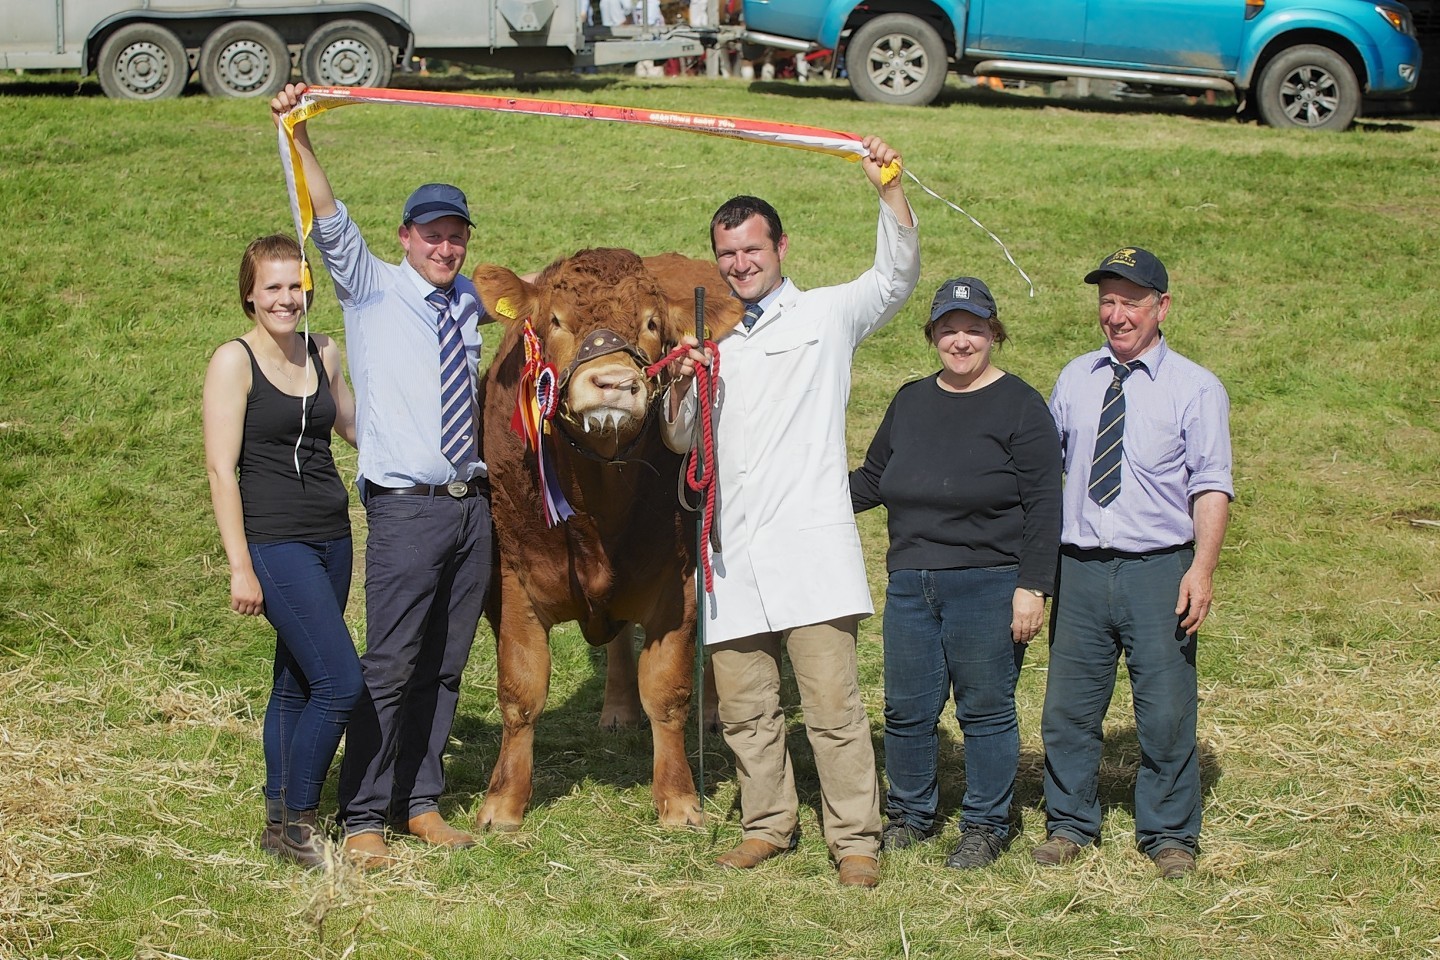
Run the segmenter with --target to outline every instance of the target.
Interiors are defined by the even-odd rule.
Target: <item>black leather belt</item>
[[[366,485],[366,496],[425,496],[430,497],[444,495],[457,499],[462,499],[478,495],[488,490],[488,482],[480,477],[469,481],[455,481],[442,485],[417,484],[412,486],[396,488],[383,487],[372,483]]]
[[[1100,561],[1138,559],[1146,557],[1163,556],[1194,548],[1193,541],[1181,544],[1143,552],[1126,552],[1108,549],[1092,548],[1082,548],[1067,544],[1061,544],[1060,552],[1065,555],[1083,561]]]

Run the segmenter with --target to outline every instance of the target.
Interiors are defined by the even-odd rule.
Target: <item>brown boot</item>
[[[286,808],[278,855],[312,869],[322,868],[326,865],[324,837],[319,829],[316,810],[296,811]]]
[[[735,869],[752,869],[767,860],[787,852],[791,848],[775,845],[763,840],[752,838],[744,840],[734,848],[717,858],[718,865]]]
[[[260,844],[262,851],[273,856],[279,857],[283,856],[281,849],[281,839],[283,832],[284,808],[282,799],[266,798],[265,799],[266,817],[266,825],[262,834]]]
[[[842,858],[838,863],[840,885],[870,888],[877,886],[879,880],[878,860],[874,857],[859,855],[850,855]]]
[[[397,861],[391,853],[381,833],[376,832],[365,832],[346,835],[343,846],[345,855],[354,865],[363,870],[370,871],[385,869],[395,865]]]
[[[453,827],[437,812],[430,811],[408,819],[406,826],[407,832],[428,844],[454,849],[461,849],[474,846],[475,842],[474,837]]]

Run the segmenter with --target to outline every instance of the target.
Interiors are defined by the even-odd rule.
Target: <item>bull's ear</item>
[[[705,321],[710,338],[717,339],[730,331],[743,318],[743,304],[735,297],[712,261],[689,258],[676,252],[643,258],[646,269],[659,282],[670,307],[671,317],[689,317],[689,325],[681,325],[680,332],[693,332],[695,288],[702,286],[706,289],[705,306]]]
[[[481,264],[475,270],[472,277],[487,314],[505,325],[532,316],[537,299],[537,289],[505,267],[492,264]]]

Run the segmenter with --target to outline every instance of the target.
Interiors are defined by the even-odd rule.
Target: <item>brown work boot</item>
[[[869,888],[877,886],[879,879],[879,868],[877,858],[860,855],[850,855],[842,858],[839,862],[839,884],[846,886],[853,886]]]
[[[1078,857],[1082,849],[1080,845],[1062,835],[1054,834],[1032,851],[1032,856],[1035,862],[1043,866],[1059,866],[1070,863]]]
[[[363,832],[346,836],[343,846],[346,857],[356,866],[363,870],[369,871],[385,869],[395,865],[397,861],[390,851],[381,834],[377,832]]]
[[[260,844],[262,851],[273,856],[281,857],[281,839],[283,832],[284,809],[282,800],[266,797],[265,801],[266,815],[266,825],[262,833]]]
[[[296,811],[286,808],[277,854],[311,869],[320,869],[326,866],[325,841],[319,826],[316,810]]]
[[[735,869],[753,869],[764,861],[788,852],[789,847],[775,845],[763,840],[752,838],[746,839],[726,853],[717,858],[717,865]]]
[[[408,833],[427,844],[454,849],[461,849],[474,846],[475,842],[473,836],[453,827],[436,811],[430,811],[411,818],[407,821],[406,828]]]
[[[1175,847],[1168,847],[1163,849],[1152,858],[1161,877],[1167,880],[1180,879],[1195,870],[1195,857],[1190,851]]]

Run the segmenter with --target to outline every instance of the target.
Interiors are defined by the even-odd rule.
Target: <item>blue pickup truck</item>
[[[1242,105],[1252,105],[1266,124],[1342,130],[1352,123],[1364,97],[1403,97],[1416,86],[1422,59],[1410,10],[1397,0],[861,0],[743,0],[747,40],[797,51],[825,48],[842,51],[850,84],[861,100],[922,106],[937,97],[951,68],[970,75],[1033,79],[1090,78],[1120,81],[1135,89],[1232,91]]]

